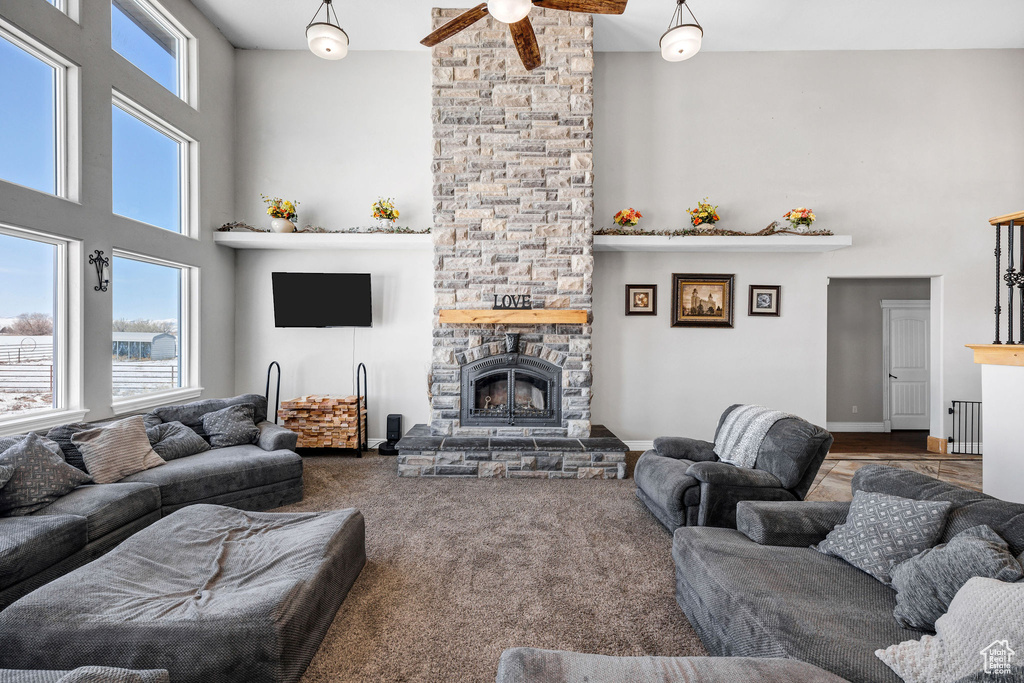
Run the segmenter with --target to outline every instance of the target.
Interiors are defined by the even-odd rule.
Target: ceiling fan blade
[[[428,47],[432,47],[464,30],[473,24],[487,16],[487,3],[482,3],[460,15],[451,21],[434,31],[421,41],[421,44]]]
[[[541,58],[540,49],[530,19],[526,18],[509,26],[513,40],[526,70],[533,70],[541,65]]]
[[[552,9],[595,14],[621,14],[626,10],[627,0],[534,0],[534,5],[541,7]]]

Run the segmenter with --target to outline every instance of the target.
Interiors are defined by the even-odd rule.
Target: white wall
[[[363,362],[367,365],[369,438],[384,439],[387,413],[403,413],[405,429],[428,420],[427,377],[430,367],[433,270],[429,251],[318,252],[310,251],[239,251],[236,276],[237,304],[235,319],[236,335],[240,341],[235,360],[237,391],[264,393],[268,363],[275,360],[282,366],[281,396],[283,400],[310,393],[354,395],[353,373],[356,363]],[[373,307],[373,327],[319,329],[275,328],[270,274],[275,271],[294,272],[371,272]]]
[[[81,118],[80,155],[83,161],[80,201],[69,201],[0,181],[0,222],[82,241],[83,259],[97,248],[109,255],[116,248],[201,267],[201,379],[207,396],[228,395],[233,390],[234,308],[234,261],[231,253],[212,244],[211,232],[232,217],[233,138],[234,101],[229,97],[234,79],[234,49],[188,0],[162,0],[162,4],[197,40],[198,110],[188,105],[137,69],[110,48],[110,3],[103,0],[82,0],[79,24],[44,2],[4,2],[0,7],[2,16],[81,67]],[[111,169],[111,90],[115,88],[199,142],[200,214],[201,239],[196,240],[112,214]],[[95,270],[82,262],[84,280],[78,283],[83,298],[84,407],[89,409],[88,420],[111,416],[111,329],[113,288],[117,286],[116,275],[109,292],[94,292]]]
[[[308,51],[262,51],[240,50],[236,52],[237,77],[235,95],[237,106],[235,207],[238,219],[265,228],[269,223],[260,194],[300,200],[299,223],[337,230],[375,224],[370,206],[380,197],[393,197],[401,213],[397,225],[421,230],[432,226],[432,145],[430,103],[431,66],[429,52],[352,52],[341,62],[321,60]]]
[[[596,266],[594,418],[629,439],[649,439],[664,433],[707,436],[715,429],[712,417],[728,404],[751,397],[825,422],[827,277],[943,276],[941,307],[942,400],[978,394],[981,376],[964,344],[990,340],[992,321],[992,238],[986,218],[1018,208],[1022,202],[1024,134],[1018,115],[1024,105],[1024,50],[771,53],[708,53],[681,64],[669,64],[653,53],[596,54],[595,169],[596,225],[609,227],[614,211],[631,205],[645,213],[644,227],[661,230],[685,227],[685,210],[707,194],[720,207],[721,227],[756,232],[797,204],[815,208],[821,227],[853,236],[854,247],[825,256],[599,255]],[[747,320],[744,302],[738,304],[736,330],[669,329],[668,304],[671,272],[735,272],[744,298],[747,284],[783,284],[783,317],[777,320]],[[621,310],[624,283],[659,283],[663,312],[655,319],[603,317]],[[992,92],[1006,93],[1007,102],[992,107]],[[945,428],[936,421],[932,432],[945,436]],[[758,354],[762,362],[736,359]],[[681,353],[700,347],[700,356]]]

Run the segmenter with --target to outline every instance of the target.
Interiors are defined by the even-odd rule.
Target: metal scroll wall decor
[[[105,269],[109,268],[110,260],[104,256],[103,250],[95,250],[94,254],[89,256],[89,264],[95,266],[98,283],[94,288],[95,291],[105,292],[108,291],[109,279],[104,279],[103,275]]]

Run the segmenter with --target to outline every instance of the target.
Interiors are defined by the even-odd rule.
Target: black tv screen
[[[282,328],[293,327],[372,327],[371,274],[333,273],[302,273],[272,272],[272,279],[276,327]]]

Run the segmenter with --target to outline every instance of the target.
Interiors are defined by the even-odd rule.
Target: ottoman
[[[167,670],[173,683],[203,682],[276,683],[299,681],[344,599],[365,563],[365,529],[362,514],[355,509],[318,513],[258,513],[211,505],[192,505],[171,514],[128,539],[105,556],[34,591],[0,612],[0,669],[72,669],[85,665]]]

